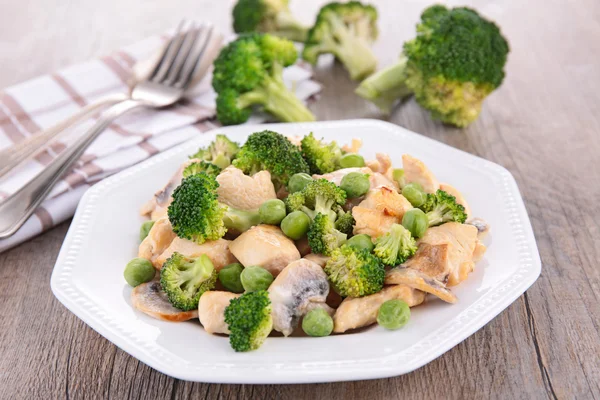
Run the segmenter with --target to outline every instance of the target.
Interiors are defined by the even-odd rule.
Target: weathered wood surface
[[[0,256],[0,399],[100,398],[316,399],[466,398],[600,398],[600,267],[600,2],[592,0],[574,2],[531,0],[502,0],[473,3],[485,14],[497,20],[512,43],[505,84],[486,101],[480,120],[462,132],[434,123],[412,100],[395,111],[390,121],[507,167],[516,177],[531,217],[543,263],[542,275],[530,290],[485,327],[437,360],[406,376],[380,380],[312,385],[263,386],[194,384],[176,380],[155,371],[113,346],[66,310],[52,295],[49,285],[51,270],[68,227],[68,222]],[[0,4],[0,88],[106,52],[174,25],[181,16],[212,19],[221,29],[229,29],[229,7],[226,2],[207,0],[131,0],[94,2],[6,0]],[[353,95],[353,86],[339,66],[322,63],[315,76],[326,84],[320,101],[313,107],[320,120],[380,116],[374,107]],[[374,48],[383,65],[395,59],[403,41],[411,37],[420,11],[429,1],[375,0],[381,15],[381,36]],[[294,8],[306,21],[322,1],[295,0]]]

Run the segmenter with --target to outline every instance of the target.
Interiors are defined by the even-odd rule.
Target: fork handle
[[[0,203],[0,239],[12,236],[28,219],[47,196],[58,181],[82,155],[87,147],[97,138],[100,133],[108,127],[113,120],[126,113],[137,108],[145,106],[145,103],[134,100],[126,100],[114,105],[104,112],[95,124],[70,146],[62,152],[34,178],[13,194]]]

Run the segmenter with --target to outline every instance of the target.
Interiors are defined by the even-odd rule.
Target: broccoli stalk
[[[286,205],[289,212],[296,211],[302,211],[307,214],[310,218],[314,220],[316,216],[320,213],[328,216],[332,222],[336,221],[338,215],[337,211],[338,207],[344,205],[346,200],[346,193],[335,184],[324,179],[317,179],[308,183],[302,191],[293,193],[286,198]]]
[[[217,273],[210,259],[205,254],[197,258],[188,258],[179,253],[175,252],[170,258],[166,260],[161,269],[160,278],[161,286],[173,306],[184,311],[197,309],[200,297],[205,292],[213,288],[217,277]]]
[[[267,291],[263,290],[246,293],[239,297],[231,300],[229,305],[225,309],[224,316],[224,320],[227,325],[230,332],[229,340],[232,348],[238,352],[243,352],[258,349],[262,344],[272,330],[273,323],[271,313],[271,303]]]
[[[290,11],[288,6],[289,0],[239,0],[233,9],[233,28],[236,33],[257,32],[269,33],[295,41],[304,42],[306,38],[307,28],[297,21]]]
[[[412,94],[412,92],[406,84],[406,80],[407,76],[406,71],[407,58],[402,56],[399,62],[380,71],[364,80],[356,90],[356,94],[372,102],[385,113],[389,114],[394,104],[398,101]]]
[[[393,224],[389,231],[384,235],[376,239],[375,243],[374,254],[386,265],[394,266],[404,262],[416,252],[417,248],[416,242],[412,237],[410,232],[400,224]]]
[[[378,258],[372,255],[369,251],[352,247],[343,244],[341,247],[334,250],[326,264],[324,269],[335,290],[343,297],[361,297],[379,292],[383,287],[385,276],[385,270]]]
[[[239,150],[239,145],[235,142],[231,141],[226,135],[218,134],[213,142],[206,148],[201,148],[193,155],[190,158],[208,162],[215,165],[221,169],[225,168],[230,165],[235,156]]]
[[[258,225],[261,221],[258,209],[249,211],[236,209],[225,205],[221,205],[225,208],[223,219],[224,224],[228,231],[233,231],[238,233],[242,233],[246,231],[252,227]]]
[[[438,189],[435,194],[428,194],[426,200],[420,207],[426,214],[430,227],[453,221],[455,222],[464,223],[467,217],[464,207],[456,202],[456,198],[444,191]]]
[[[309,245],[313,253],[327,255],[331,255],[333,251],[341,246],[347,240],[347,235],[337,230],[334,224],[328,216],[320,213],[318,213],[311,224],[307,233]]]
[[[308,165],[312,174],[326,174],[334,171],[339,168],[339,161],[344,152],[342,150],[335,141],[329,143],[325,143],[322,141],[315,138],[312,132],[301,140],[301,148],[302,154]]]

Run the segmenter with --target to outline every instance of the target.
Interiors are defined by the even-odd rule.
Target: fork
[[[180,100],[192,81],[195,72],[203,57],[213,32],[213,25],[190,23],[182,21],[173,37],[165,48],[160,58],[147,78],[137,83],[132,89],[130,98],[113,105],[104,112],[93,126],[81,136],[69,147],[62,152],[41,172],[17,191],[0,203],[0,239],[12,236],[29,218],[59,180],[81,156],[85,150],[112,121],[124,114],[140,108],[150,108],[159,109],[173,104]]]

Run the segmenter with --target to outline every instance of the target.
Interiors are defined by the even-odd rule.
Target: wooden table
[[[49,285],[51,271],[69,224],[64,224],[0,256],[0,399],[103,398],[311,399],[470,398],[600,398],[600,116],[600,1],[567,2],[556,0],[500,0],[477,4],[480,11],[498,21],[512,45],[504,85],[487,100],[479,120],[466,130],[451,129],[434,122],[412,100],[395,111],[390,121],[505,166],[514,174],[524,197],[533,224],[544,267],[538,281],[508,309],[468,339],[428,365],[408,375],[380,380],[312,385],[269,386],[196,384],[173,379],[144,365],[108,342],[70,313],[53,297]],[[109,51],[175,25],[181,16],[212,19],[221,30],[230,30],[229,4],[212,0],[126,0],[69,2],[50,0],[41,3],[31,0],[14,1],[0,5],[0,88]],[[325,63],[316,70],[316,78],[325,84],[321,100],[312,107],[320,120],[381,116],[373,106],[353,95],[354,85],[339,66]],[[374,48],[383,66],[396,58],[403,41],[412,37],[418,14],[430,1],[375,0],[381,15],[381,35]],[[307,22],[322,0],[294,0],[293,9]]]

